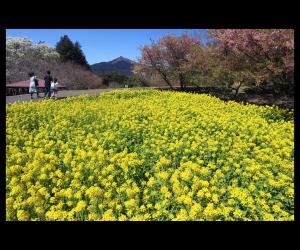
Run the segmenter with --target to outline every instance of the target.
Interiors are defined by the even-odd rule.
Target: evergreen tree
[[[56,45],[56,50],[60,55],[60,59],[61,57],[62,61],[69,61],[73,60],[72,54],[74,50],[74,46],[72,42],[67,35],[64,35]]]
[[[74,45],[74,60],[79,64],[89,69],[90,69],[90,67],[82,50],[81,49],[81,45],[76,41]]]
[[[66,61],[71,61],[76,64],[78,64],[87,68],[90,69],[90,67],[83,52],[79,43],[80,42],[75,42],[75,44],[71,41],[67,35],[64,35],[56,45],[56,50],[60,55],[61,60],[65,62]]]

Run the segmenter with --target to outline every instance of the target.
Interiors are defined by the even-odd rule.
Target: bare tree
[[[55,50],[48,45],[43,43],[33,44],[28,38],[8,38],[6,42],[6,82],[22,81],[28,78],[28,72],[34,71],[37,77],[42,79],[47,70],[51,70],[54,77],[58,78],[58,81],[70,89],[79,89],[100,87],[102,84],[102,78],[94,74],[82,66],[69,62],[61,62],[59,55]]]

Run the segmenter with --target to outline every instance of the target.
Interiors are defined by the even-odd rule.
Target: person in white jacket
[[[56,96],[58,91],[58,83],[56,78],[55,77],[54,81],[51,82],[51,91],[52,93],[51,98],[55,98],[56,100]]]
[[[31,95],[31,99],[33,99],[33,93],[36,93],[37,95],[37,99],[39,96],[37,89],[36,82],[37,79],[35,75],[34,76],[34,72],[32,72],[28,74],[30,78],[29,85],[29,94]]]

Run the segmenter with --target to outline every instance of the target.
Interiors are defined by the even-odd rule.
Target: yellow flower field
[[[224,102],[212,96],[152,90],[139,91],[123,90],[92,96],[71,97],[60,101],[49,100],[36,103],[31,102],[6,105],[6,220],[221,220],[294,220],[294,125],[293,114],[275,108],[239,104],[235,102]]]

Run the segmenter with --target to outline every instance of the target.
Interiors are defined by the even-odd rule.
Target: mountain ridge
[[[96,63],[91,65],[91,70],[95,73],[113,73],[111,72],[118,73],[124,75],[130,76],[133,75],[133,68],[134,66],[137,62],[134,61],[129,59],[122,56],[120,56],[108,62],[102,62]]]

